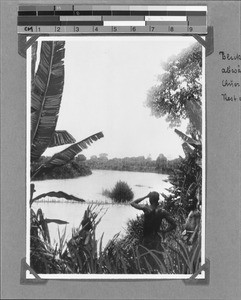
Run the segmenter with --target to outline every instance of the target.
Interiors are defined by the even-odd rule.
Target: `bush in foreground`
[[[146,248],[140,244],[140,237],[142,230],[143,217],[139,217],[135,220],[128,223],[126,235],[122,239],[118,234],[113,237],[104,248],[102,246],[103,234],[98,242],[96,238],[96,228],[102,218],[96,210],[96,206],[89,206],[85,212],[83,219],[79,228],[73,229],[72,239],[66,241],[66,229],[62,235],[59,232],[59,243],[55,246],[51,245],[48,229],[48,225],[42,214],[40,219],[32,210],[31,219],[31,245],[30,266],[39,274],[154,274],[194,274],[200,267],[201,244],[199,238],[191,248],[184,244],[178,237],[174,238],[172,242],[165,243],[164,248],[164,252],[160,252],[154,249],[152,250]]]

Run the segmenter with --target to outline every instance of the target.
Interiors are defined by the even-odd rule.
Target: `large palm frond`
[[[62,166],[66,164],[72,160],[76,155],[85,149],[87,149],[93,142],[98,140],[104,136],[102,132],[98,132],[98,133],[92,135],[81,141],[70,146],[62,151],[55,154],[46,162],[39,167],[32,175],[32,178],[38,174],[42,172],[47,172],[52,169],[56,167]]]
[[[53,133],[52,138],[48,147],[53,147],[76,142],[75,138],[69,133],[65,130],[58,130]]]
[[[66,200],[70,200],[80,202],[84,202],[86,201],[73,195],[69,194],[66,193],[61,191],[55,192],[56,191],[52,191],[50,192],[41,194],[36,197],[31,199],[30,201],[30,205],[31,207],[32,203],[36,201],[46,197],[55,198],[64,198]]]
[[[32,85],[34,83],[35,71],[36,64],[37,58],[37,53],[38,43],[37,41],[33,43],[31,51],[31,81]]]
[[[201,146],[201,142],[193,139],[177,129],[174,130],[178,135],[180,137],[187,143],[194,147],[199,149]]]
[[[61,102],[64,83],[64,65],[63,60],[65,52],[65,47],[64,49],[65,42],[61,41],[43,41],[41,45],[40,58],[38,68],[33,80],[31,95],[31,160],[34,161],[38,159],[50,144],[54,134],[57,122]],[[68,136],[66,142],[73,141],[73,137],[67,133],[61,137],[63,142],[64,137]]]

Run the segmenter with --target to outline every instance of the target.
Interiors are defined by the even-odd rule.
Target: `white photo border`
[[[31,47],[29,47],[26,52],[26,97],[27,101],[26,110],[26,182],[26,193],[27,197],[26,202],[26,263],[30,266],[30,209],[29,205],[30,187],[30,137],[31,115],[30,111],[31,103],[31,79]],[[84,280],[88,279],[95,280],[121,280],[119,279],[128,280],[136,279],[139,280],[154,279],[158,280],[163,279],[189,279],[194,274],[117,274],[43,274],[38,274],[41,279],[70,280]],[[201,223],[201,266],[205,264],[205,227],[206,217],[205,219],[206,211],[206,113],[205,76],[206,78],[205,69],[205,49],[201,44],[202,50],[202,130],[203,134],[202,143],[202,151],[203,155],[202,160],[202,200]],[[138,39],[136,38],[151,40],[155,40],[161,36],[140,36],[136,35],[126,36],[66,36],[68,35],[60,36],[53,36],[40,36],[37,41],[67,41],[70,39],[86,39],[90,40],[107,39],[113,40],[113,38],[118,39],[131,39],[129,38]],[[196,279],[205,279],[205,271],[201,271],[201,273],[194,278]],[[35,279],[35,276],[28,271],[26,271],[26,279]],[[177,35],[178,39],[183,35]],[[167,37],[173,36],[174,35],[169,35]]]

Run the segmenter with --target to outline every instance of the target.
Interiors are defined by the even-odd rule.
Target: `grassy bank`
[[[72,238],[67,241],[65,237],[65,231],[61,236],[59,232],[59,241],[55,248],[51,246],[49,237],[48,226],[43,217],[41,211],[36,215],[32,209],[31,228],[31,251],[30,258],[31,266],[38,274],[116,274],[190,274],[196,271],[200,265],[200,237],[191,250],[181,239],[179,228],[174,235],[170,235],[167,239],[162,241],[163,251],[153,250],[148,249],[142,245],[141,240],[143,222],[143,218],[139,217],[129,222],[124,237],[117,235],[113,237],[105,247],[102,247],[103,234],[98,242],[96,236],[96,228],[101,221],[102,215],[96,211],[96,206],[92,205],[86,209],[83,219],[79,228],[73,229]]]

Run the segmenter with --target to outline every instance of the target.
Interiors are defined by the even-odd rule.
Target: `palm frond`
[[[173,130],[186,142],[190,144],[191,146],[196,147],[201,145],[202,144],[198,141],[197,141],[190,137],[185,134],[177,129]]]
[[[187,157],[192,154],[194,150],[192,150],[190,146],[185,142],[182,144],[182,147],[186,157]]]
[[[48,147],[53,147],[67,144],[71,144],[75,142],[76,142],[75,138],[69,133],[65,130],[60,130],[62,131],[55,131],[53,135],[52,134],[52,138]]]
[[[48,197],[63,198],[67,200],[71,200],[81,202],[85,202],[84,200],[75,196],[68,194],[64,192],[60,191],[56,192],[52,191],[51,192],[45,193],[38,196],[34,198],[30,201],[30,205],[31,207],[32,203],[38,200],[43,198]]]
[[[47,162],[43,164],[32,174],[32,178],[41,172],[47,172],[52,169],[56,167],[62,166],[66,164],[72,160],[76,155],[85,149],[87,149],[93,142],[98,140],[104,136],[102,132],[97,132],[99,133],[94,134],[83,140],[70,146],[62,151],[53,155]]]
[[[55,223],[60,225],[69,224],[69,222],[58,219],[51,219],[45,218],[45,222],[48,224],[49,223]]]
[[[31,160],[33,161],[39,158],[49,145],[55,130],[59,112],[64,83],[64,67],[63,60],[65,51],[64,47],[65,43],[61,41],[42,41],[39,66],[35,76],[31,94]]]
[[[37,53],[38,43],[39,42],[35,41],[32,46],[31,51],[31,80],[32,84],[34,83],[35,67],[36,67]]]
[[[73,159],[76,155],[85,149],[87,149],[93,142],[98,140],[104,136],[102,132],[97,132],[99,133],[94,134],[83,140],[70,146],[62,151],[54,155],[53,156],[50,160],[46,162],[46,167],[61,166],[67,163]]]
[[[45,219],[43,214],[42,209],[38,209],[36,217],[37,221],[38,219],[38,224],[39,224],[44,241],[49,243],[50,245],[51,243],[49,231],[48,225]]]

